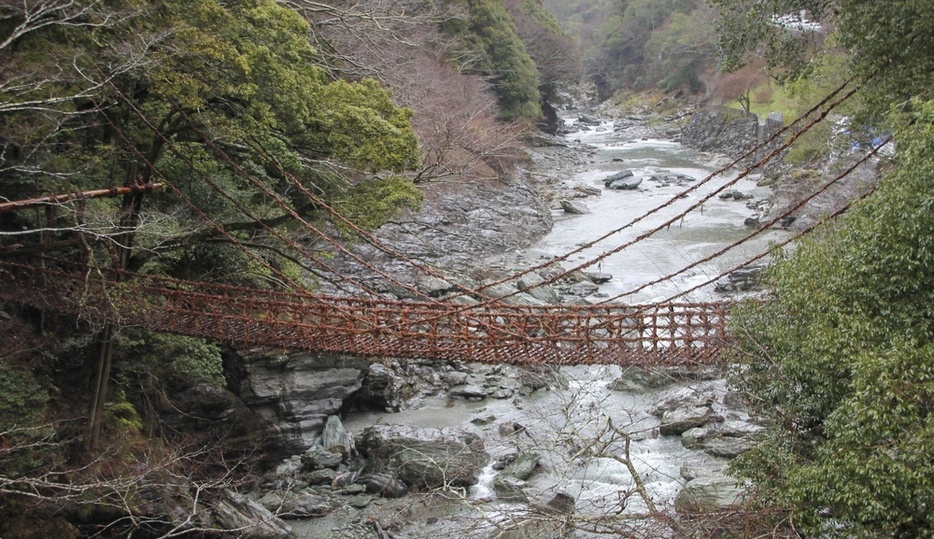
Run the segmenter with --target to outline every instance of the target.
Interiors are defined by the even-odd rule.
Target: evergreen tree
[[[776,22],[780,15],[804,13],[831,26],[848,59],[847,73],[867,80],[866,118],[885,118],[899,145],[895,161],[876,192],[836,224],[823,226],[817,238],[802,242],[793,254],[770,269],[771,298],[765,303],[747,305],[733,317],[731,332],[739,340],[740,363],[736,380],[759,411],[773,422],[760,447],[738,459],[735,470],[757,484],[762,500],[790,510],[793,522],[809,535],[821,537],[934,537],[934,303],[934,103],[931,99],[934,46],[926,36],[934,16],[934,5],[924,0],[873,2],[866,0],[839,0],[832,2],[780,1],[775,2],[723,1],[722,42],[735,62],[752,47],[764,44],[768,58],[791,79],[807,75],[805,59],[818,51],[807,49],[808,36]]]
[[[540,115],[539,98],[539,76],[535,63],[527,51],[525,45],[517,34],[514,23],[500,0],[469,0],[470,15],[469,30],[478,37],[478,42],[484,53],[483,71],[492,77],[499,101],[502,117],[507,120],[522,118],[536,118]]]

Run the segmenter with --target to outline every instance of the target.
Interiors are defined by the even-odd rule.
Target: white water
[[[568,186],[581,185],[600,188],[603,196],[582,199],[592,213],[584,215],[566,215],[558,211],[553,231],[525,253],[527,257],[541,260],[564,255],[629,223],[656,207],[675,199],[673,204],[600,243],[573,256],[564,263],[565,267],[575,266],[591,260],[663,224],[736,177],[736,171],[715,178],[682,198],[676,198],[684,191],[707,177],[718,168],[714,158],[669,141],[655,140],[626,141],[607,123],[598,130],[575,133],[569,137],[597,149],[591,164],[568,179]],[[716,195],[699,208],[660,231],[587,269],[612,274],[614,279],[600,288],[603,297],[616,297],[655,279],[676,272],[750,233],[752,229],[745,227],[743,221],[755,213],[744,202],[720,199]],[[645,303],[663,300],[706,281],[768,249],[768,245],[781,237],[782,232],[770,231],[711,261],[690,269],[671,280],[619,300],[626,303]],[[605,190],[602,180],[611,174],[631,168],[637,177],[662,172],[683,174],[696,178],[696,182],[665,185],[645,180],[636,191]],[[744,178],[726,189],[740,191],[760,199],[768,195],[769,191]],[[682,299],[701,301],[715,299],[710,284]]]

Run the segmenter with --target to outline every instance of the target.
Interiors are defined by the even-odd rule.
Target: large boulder
[[[551,304],[555,304],[559,303],[560,299],[557,293],[551,285],[543,285],[544,279],[537,273],[533,272],[525,275],[517,279],[516,283],[518,288],[539,300]]]
[[[692,514],[727,510],[742,502],[746,490],[737,479],[721,474],[700,476],[687,482],[675,499],[675,510],[681,514]]]
[[[313,518],[325,516],[336,508],[336,504],[330,498],[305,490],[299,491],[272,491],[263,495],[257,502],[267,510],[281,517],[302,518]]]
[[[321,447],[328,452],[337,453],[346,457],[353,456],[356,454],[356,450],[352,434],[346,430],[338,416],[334,415],[328,417],[321,438]]]
[[[348,398],[360,389],[364,373],[369,365],[365,360],[336,355],[301,353],[282,355],[255,353],[243,356],[241,368],[243,372],[239,392],[241,398],[268,426],[267,452],[272,459],[302,453],[316,444],[328,417],[337,413]]]
[[[517,379],[519,384],[518,393],[526,395],[543,388],[556,389],[568,389],[569,385],[569,381],[566,375],[561,371],[559,367],[545,365],[522,368],[518,370]]]
[[[659,427],[660,434],[665,435],[680,435],[690,429],[703,426],[711,420],[712,412],[710,406],[698,406],[700,407],[688,406],[664,412],[661,418],[661,423]]]
[[[625,170],[607,177],[603,179],[604,186],[609,189],[622,190],[633,190],[639,187],[643,180],[642,176],[635,176],[632,170]]]
[[[589,208],[584,204],[578,201],[562,200],[560,203],[561,208],[565,213],[578,215],[589,214],[590,212]]]
[[[293,537],[291,527],[261,505],[234,491],[225,491],[224,495],[212,509],[213,514],[217,527],[221,530],[236,531],[238,537],[249,539],[288,539]]]
[[[572,529],[569,523],[576,510],[576,500],[571,496],[562,492],[552,494],[548,502],[531,504],[529,513],[509,519],[502,526],[501,531],[495,535],[499,539],[564,539],[571,536]]]
[[[263,431],[261,418],[246,406],[242,400],[231,391],[205,383],[200,383],[169,393],[167,399],[151,399],[159,414],[161,425],[175,432],[185,432],[204,433],[212,431],[222,432],[226,440],[233,444],[243,446],[254,444],[261,439]]]
[[[368,473],[389,473],[413,488],[425,490],[450,486],[461,487],[473,485],[478,481],[479,473],[490,459],[479,436],[463,430],[451,428],[440,429],[411,427],[398,425],[379,425],[366,428],[357,439],[357,446],[361,453],[369,459]]]
[[[521,480],[528,480],[538,467],[541,460],[541,454],[533,452],[520,454],[510,463],[504,469],[502,474],[514,477]]]

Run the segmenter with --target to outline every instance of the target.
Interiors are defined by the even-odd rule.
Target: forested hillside
[[[934,194],[934,70],[934,43],[927,37],[934,19],[934,5],[927,1],[873,2],[846,0],[819,3],[793,0],[769,3],[717,0],[722,11],[720,40],[727,61],[734,67],[759,55],[786,81],[816,79],[829,73],[863,88],[852,104],[850,127],[868,126],[885,134],[875,145],[891,136],[898,149],[877,190],[837,222],[823,226],[815,238],[803,242],[770,272],[768,302],[750,304],[733,321],[733,332],[740,342],[736,383],[772,425],[761,445],[741,458],[735,471],[757,484],[760,507],[781,510],[772,523],[808,537],[932,537],[933,527],[934,459],[934,364],[932,300],[932,198]],[[834,49],[823,48],[806,32],[790,32],[778,17],[803,13],[831,27]]]
[[[342,278],[328,263],[343,248],[391,218],[420,205],[427,190],[440,183],[510,181],[522,136],[539,124],[555,128],[553,103],[561,86],[577,79],[575,49],[538,1],[337,2],[92,0],[27,0],[0,4],[0,203],[60,196],[75,203],[10,205],[0,213],[0,254],[6,261],[41,256],[45,267],[77,267],[88,274],[117,269],[188,280],[281,290],[313,290]],[[183,477],[213,485],[209,498],[236,482],[208,462],[226,454],[245,467],[250,449],[236,436],[196,462],[184,463],[193,446],[217,440],[218,432],[176,433],[160,421],[157,411],[165,408],[164,394],[202,385],[225,386],[220,346],[212,342],[39,313],[13,304],[0,305],[6,332],[0,363],[0,537],[170,534],[173,525],[139,508],[146,501],[119,502],[127,487],[144,476]]]
[[[747,496],[731,511],[693,519],[656,507],[642,479],[629,452],[633,439],[654,437],[650,428],[631,433],[607,419],[601,427],[614,441],[597,447],[601,433],[580,433],[565,402],[561,440],[533,440],[568,453],[625,466],[633,485],[587,502],[606,513],[573,523],[575,499],[561,491],[543,508],[525,498],[532,517],[510,531],[596,534],[664,529],[667,535],[730,537],[934,537],[934,44],[934,4],[928,0],[359,0],[19,0],[0,2],[0,283],[8,292],[57,275],[81,276],[68,291],[80,303],[71,313],[0,300],[0,538],[167,537],[289,537],[280,520],[238,491],[328,485],[348,495],[394,496],[407,487],[383,475],[357,484],[359,469],[335,471],[356,456],[344,432],[328,432],[342,450],[292,456],[301,475],[272,475],[264,421],[288,408],[328,410],[309,421],[324,439],[324,421],[348,411],[338,394],[360,392],[362,404],[398,412],[398,397],[424,378],[438,386],[457,382],[486,397],[473,372],[403,366],[398,378],[380,363],[366,388],[358,358],[324,358],[300,388],[287,350],[237,350],[225,343],[122,326],[106,302],[134,296],[132,275],[199,299],[202,287],[224,284],[224,291],[262,290],[306,307],[320,291],[362,298],[439,299],[385,272],[382,285],[348,276],[340,264],[394,253],[370,232],[406,222],[427,201],[484,214],[487,197],[513,188],[535,198],[523,181],[531,139],[577,157],[561,174],[594,158],[584,146],[537,135],[559,131],[558,107],[581,79],[595,88],[595,103],[639,92],[690,108],[732,106],[748,111],[800,113],[838,88],[855,93],[809,133],[787,132],[797,144],[783,153],[785,181],[840,172],[858,151],[884,151],[879,188],[783,252],[765,272],[766,299],[742,305],[730,320],[732,387],[763,425],[758,445],[733,462],[732,470]],[[435,489],[495,525],[500,514],[466,498],[466,483],[442,473]],[[569,385],[560,372],[529,368],[500,393]],[[443,439],[442,450],[486,469],[488,458],[468,437]],[[261,354],[262,387],[239,387],[261,411],[250,409],[231,386]],[[418,244],[409,261],[426,281],[437,277],[428,248]],[[138,313],[173,312],[170,298],[139,294]],[[508,443],[531,430],[512,419],[496,431]],[[300,510],[313,518],[334,509],[313,496]],[[288,322],[292,314],[269,308],[261,312],[261,324]],[[422,224],[444,234],[448,216],[440,214]],[[364,527],[381,539],[395,537],[371,518]],[[522,480],[504,485],[510,496],[525,497]],[[513,453],[492,464],[505,468],[523,460]],[[269,503],[284,515],[296,509],[282,499]],[[288,405],[269,396],[277,392],[298,394]],[[636,517],[605,512],[639,505]],[[388,445],[389,458],[418,451]],[[410,320],[398,319],[436,328],[439,320]],[[502,253],[517,247],[500,240]]]
[[[619,89],[642,90],[656,87],[668,91],[680,90],[691,93],[701,92],[713,81],[709,78],[716,72],[717,58],[714,21],[717,13],[702,0],[655,1],[651,0],[613,0],[560,2],[551,0],[546,3],[570,34],[579,36],[584,56],[585,76],[597,86],[600,97],[604,99]]]

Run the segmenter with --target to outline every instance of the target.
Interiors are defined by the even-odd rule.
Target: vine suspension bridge
[[[470,302],[432,299],[357,258],[362,264],[395,284],[422,295],[420,300],[403,301],[381,297],[357,282],[350,282],[364,292],[356,296],[337,296],[240,287],[135,274],[124,270],[132,238],[117,246],[122,263],[109,270],[0,252],[0,298],[40,309],[74,315],[93,324],[138,327],[211,339],[239,346],[255,346],[371,357],[396,357],[430,360],[454,360],[520,364],[608,364],[631,365],[710,364],[722,361],[729,339],[726,330],[731,302],[687,303],[676,300],[691,289],[657,304],[628,306],[614,301],[635,291],[590,306],[557,305],[535,306],[516,305],[484,294],[487,288],[569,258],[572,253],[474,290],[461,287],[460,296],[473,298]],[[155,188],[153,183],[0,204],[0,212],[43,206],[48,208],[91,197],[124,196],[123,228],[133,229],[143,194]],[[676,221],[786,149],[800,133],[824,118],[829,111],[857,90],[852,90],[822,111],[818,110],[844,89],[845,84],[810,111],[818,116],[749,168],[665,223],[603,254],[617,253]],[[773,220],[716,253],[642,287],[666,280],[716,256],[763,232],[878,153],[878,146],[854,165]],[[778,139],[792,127],[793,123],[753,150],[657,208],[614,231],[618,232],[653,214]],[[218,223],[209,220],[140,153],[138,160],[223,236],[239,245]],[[382,245],[377,238],[356,229],[369,243],[429,274],[438,274]],[[289,177],[295,187],[338,220],[345,219],[297,181]],[[340,277],[323,262],[284,237],[278,237],[306,259]],[[549,284],[568,274],[599,262],[599,257],[562,272],[539,285]],[[694,288],[711,283],[731,271],[768,255],[764,252]],[[334,241],[295,214],[301,223],[327,241]],[[252,178],[231,160],[230,167],[252,183]],[[607,239],[607,235],[583,246],[582,250]],[[353,254],[334,242],[334,247],[353,258]],[[264,193],[281,201],[274,192]],[[283,201],[283,211],[292,212]],[[171,140],[164,139],[172,152]]]
[[[84,279],[81,274],[4,263],[0,276],[7,285],[0,289],[0,297],[43,309],[74,314],[89,320],[208,338],[237,345],[341,353],[367,357],[398,357],[434,360],[454,360],[522,364],[584,364],[599,363],[648,364],[716,361],[721,347],[728,303],[691,304],[675,303],[637,308],[617,306],[559,306],[531,307],[498,303],[476,308],[441,302],[400,301],[307,295],[170,280],[138,275],[119,279]]]

